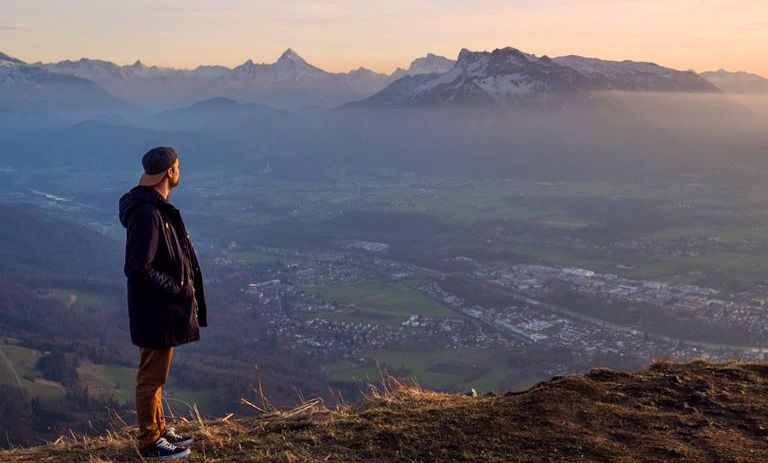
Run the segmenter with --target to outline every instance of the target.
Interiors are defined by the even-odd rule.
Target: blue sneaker
[[[160,437],[149,447],[141,452],[142,458],[149,459],[175,459],[187,457],[190,453],[190,450],[183,447],[176,446],[170,443],[165,438]]]
[[[186,447],[193,443],[195,437],[189,436],[182,436],[175,433],[175,429],[172,427],[167,427],[165,433],[161,437],[165,438],[170,444],[177,446],[182,446]]]

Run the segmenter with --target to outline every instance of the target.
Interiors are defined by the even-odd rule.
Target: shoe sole
[[[194,442],[194,438],[188,438],[188,439],[175,443],[172,444],[178,446],[186,447],[190,445]]]
[[[172,455],[165,456],[149,457],[143,457],[144,460],[154,461],[159,460],[167,460],[183,458],[189,456],[190,452],[189,448],[184,450],[185,451]]]

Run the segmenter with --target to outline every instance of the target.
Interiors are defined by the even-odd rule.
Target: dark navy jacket
[[[207,327],[207,309],[204,294],[203,279],[197,258],[178,209],[171,204],[152,187],[136,186],[119,199],[119,218],[127,233],[124,272],[126,276],[131,339],[135,345],[148,348],[167,348],[199,340],[199,327]]]

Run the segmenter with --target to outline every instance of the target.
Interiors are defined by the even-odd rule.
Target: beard
[[[178,176],[175,180],[170,177],[168,177],[169,181],[169,187],[172,188],[176,187],[178,185],[180,180],[180,176]]]

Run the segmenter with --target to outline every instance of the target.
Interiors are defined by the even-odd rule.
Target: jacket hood
[[[119,201],[119,219],[124,228],[127,228],[130,221],[131,216],[136,209],[146,204],[155,204],[159,207],[169,204],[165,198],[158,192],[154,188],[140,185],[137,185],[121,197]]]

